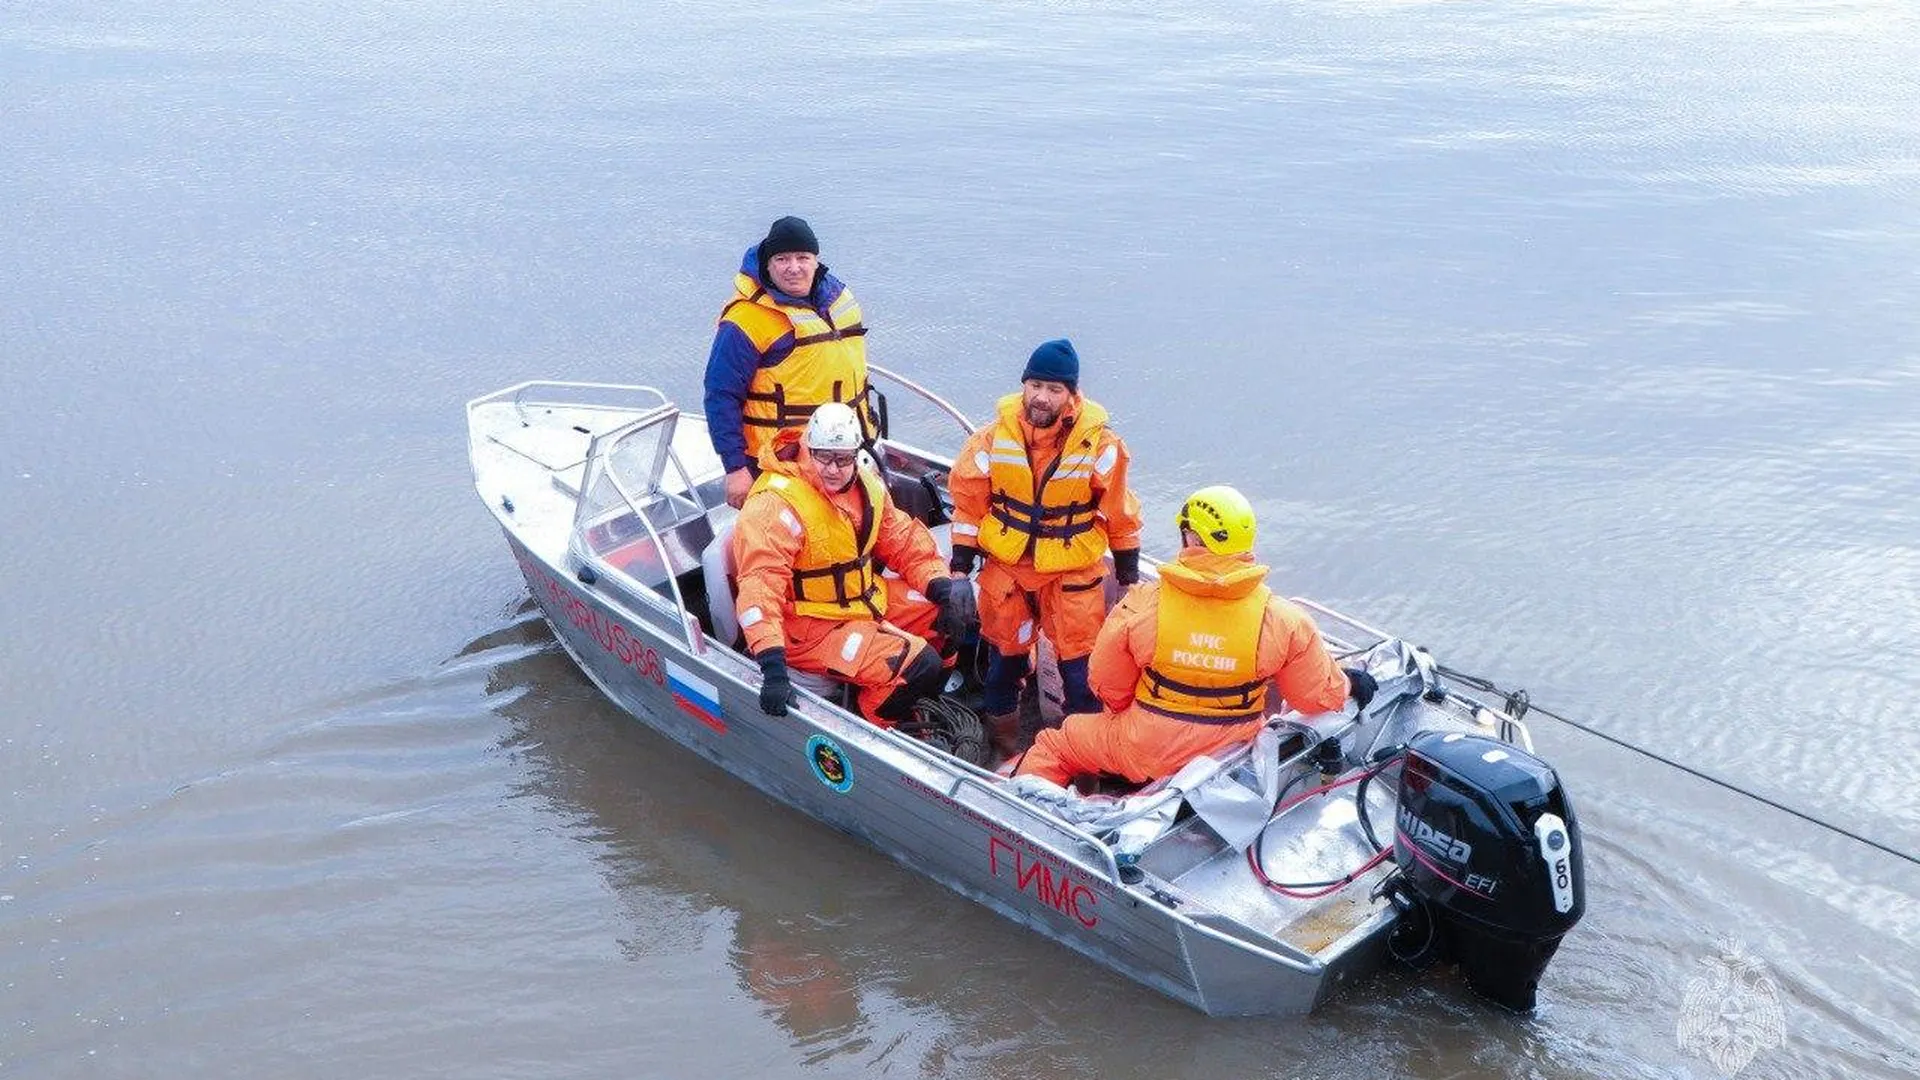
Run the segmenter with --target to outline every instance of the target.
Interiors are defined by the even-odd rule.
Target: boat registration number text
[[[557,621],[562,618],[584,631],[605,651],[640,676],[664,688],[667,682],[665,666],[657,650],[647,644],[620,622],[601,613],[571,592],[543,568],[523,558],[520,563],[531,585],[535,584],[536,598],[540,599],[549,616]]]

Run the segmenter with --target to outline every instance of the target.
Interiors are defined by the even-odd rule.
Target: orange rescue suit
[[[788,664],[796,670],[827,674],[858,686],[860,708],[867,717],[904,681],[899,675],[927,645],[924,636],[937,610],[923,595],[929,581],[946,575],[946,567],[927,528],[893,504],[880,481],[863,470],[843,491],[823,491],[798,429],[783,431],[760,457],[762,472],[743,507],[733,531],[737,614],[750,654],[785,646]],[[874,558],[893,568],[901,577],[878,577]]]
[[[1160,569],[1160,580],[1132,588],[1103,625],[1091,657],[1089,681],[1105,710],[1068,716],[1059,729],[1043,730],[1016,770],[1065,785],[1078,776],[1113,774],[1138,784],[1173,774],[1194,758],[1250,738],[1259,730],[1267,711],[1265,684],[1271,678],[1286,702],[1308,715],[1341,709],[1349,693],[1348,680],[1329,653],[1313,620],[1296,606],[1270,593],[1264,582],[1269,570],[1246,556],[1223,556],[1192,546]],[[1162,640],[1170,629],[1174,635],[1213,634],[1222,642],[1191,657],[1175,659],[1175,643]],[[1244,640],[1255,612],[1258,630],[1249,650]],[[1238,662],[1229,670],[1221,663],[1228,658]],[[1259,691],[1240,689],[1257,680]],[[1160,686],[1148,672],[1160,673]]]
[[[1137,550],[1140,525],[1139,503],[1127,484],[1129,458],[1123,442],[1108,426],[1106,409],[1080,396],[1051,428],[1035,429],[1022,417],[1020,393],[1001,398],[995,421],[980,428],[963,447],[948,480],[953,504],[953,544],[981,549],[988,556],[979,574],[981,635],[1004,656],[1024,655],[1033,645],[1035,629],[1044,629],[1064,660],[1087,656],[1106,612],[1100,583],[1106,572],[1101,557],[1108,549]]]

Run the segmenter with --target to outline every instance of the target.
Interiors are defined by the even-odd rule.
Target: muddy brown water
[[[605,704],[556,648],[468,480],[461,403],[532,376],[651,383],[694,403],[712,322],[742,250],[780,213],[804,214],[868,309],[873,354],[984,415],[1038,340],[1067,334],[1130,444],[1158,551],[1185,491],[1231,481],[1254,497],[1279,587],[1355,612],[1552,708],[1912,853],[1920,634],[1920,30],[1909,4],[1461,4],[785,6],[777,14],[609,4],[228,7],[194,0],[166,6],[16,5],[0,24],[0,506],[0,1076],[489,1076],[1904,1077],[1920,1071],[1920,873],[1904,863],[1538,718],[1534,732],[1573,790],[1588,835],[1589,913],[1549,972],[1538,1014],[1516,1019],[1468,1000],[1445,972],[1384,971],[1304,1020],[1211,1021],[1017,928],[697,762]]]

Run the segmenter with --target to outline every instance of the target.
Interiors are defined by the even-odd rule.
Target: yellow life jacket
[[[831,619],[884,618],[887,595],[872,557],[887,496],[882,480],[862,467],[856,471],[856,480],[865,495],[865,508],[856,527],[821,491],[801,477],[782,472],[764,471],[755,481],[751,493],[770,490],[782,497],[798,518],[804,533],[804,546],[794,563],[792,575],[792,609],[795,614]]]
[[[1108,538],[1096,519],[1099,503],[1093,482],[1108,412],[1098,404],[1082,398],[1073,428],[1066,434],[1058,455],[1042,476],[1035,478],[1019,421],[1022,394],[1014,393],[1001,398],[984,469],[991,481],[987,516],[980,524],[978,543],[991,557],[1011,565],[1030,555],[1037,571],[1048,573],[1076,570],[1093,565],[1108,551]]]
[[[795,336],[790,353],[777,365],[757,368],[750,382],[743,409],[746,452],[754,460],[780,429],[804,426],[815,407],[832,400],[852,404],[861,414],[864,431],[870,437],[876,432],[866,406],[867,376],[864,327],[860,307],[850,288],[844,285],[824,316],[807,305],[783,304],[751,275],[738,272],[735,281],[737,295],[722,312],[721,320],[734,322],[762,355],[789,331]]]
[[[1271,591],[1263,582],[1267,568],[1252,563],[1224,575],[1204,574],[1176,562],[1161,567],[1154,656],[1137,681],[1134,701],[1151,712],[1201,723],[1237,723],[1263,715],[1270,676],[1255,677],[1259,640]]]

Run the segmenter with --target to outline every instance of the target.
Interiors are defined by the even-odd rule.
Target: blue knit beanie
[[[1079,359],[1074,348],[1069,340],[1062,338],[1044,342],[1033,351],[1021,376],[1022,381],[1034,379],[1064,383],[1070,391],[1076,392],[1079,376]]]

